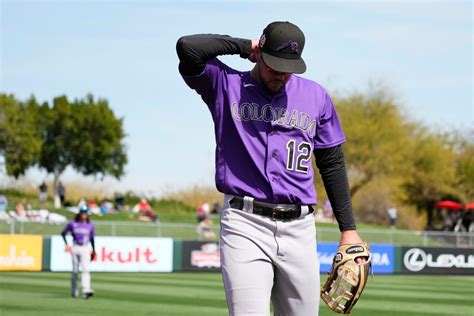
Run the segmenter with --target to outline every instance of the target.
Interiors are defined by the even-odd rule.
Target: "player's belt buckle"
[[[272,219],[277,220],[279,219],[279,214],[280,216],[281,212],[284,212],[284,208],[279,206],[277,206],[272,209]]]

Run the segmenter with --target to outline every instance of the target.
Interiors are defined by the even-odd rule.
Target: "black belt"
[[[290,221],[299,218],[301,215],[301,205],[287,205],[264,203],[266,202],[252,201],[253,209],[252,213],[255,214],[271,218],[275,220]],[[244,199],[240,197],[234,197],[229,201],[229,205],[233,208],[243,210],[244,204]],[[308,209],[308,213],[312,213],[315,211],[311,205],[307,205]]]

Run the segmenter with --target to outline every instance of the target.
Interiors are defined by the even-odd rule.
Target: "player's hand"
[[[356,230],[349,230],[341,232],[341,236],[340,241],[340,245],[358,244],[363,243],[363,242],[361,238]],[[361,264],[366,262],[366,260],[364,257],[360,257],[356,259],[357,263]]]
[[[96,253],[94,250],[91,254],[91,259],[89,260],[94,261],[96,258]]]
[[[248,57],[248,60],[254,63],[258,62],[257,61],[256,53],[258,46],[259,41],[258,39],[254,39],[253,41],[252,39],[251,50],[251,51]]]
[[[65,245],[65,252],[70,253],[72,253],[72,246],[70,245]]]

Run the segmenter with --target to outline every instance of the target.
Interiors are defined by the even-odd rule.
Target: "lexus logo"
[[[422,249],[417,248],[413,248],[411,249],[405,253],[404,258],[404,264],[407,269],[411,271],[421,271],[426,265],[427,261],[426,254]]]
[[[415,272],[423,270],[425,267],[434,268],[449,268],[474,269],[474,255],[455,254],[443,253],[438,255],[428,254],[423,250],[418,248],[412,248],[406,252],[403,259],[405,267],[409,270]]]

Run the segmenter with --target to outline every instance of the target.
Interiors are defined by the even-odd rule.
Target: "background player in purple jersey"
[[[220,239],[222,271],[228,307],[230,315],[268,315],[270,299],[276,315],[317,315],[319,307],[319,264],[316,251],[316,233],[312,207],[317,201],[313,178],[312,152],[316,158],[316,162],[341,231],[340,244],[363,243],[356,230],[341,144],[346,141],[332,101],[325,89],[315,82],[295,75],[305,72],[306,66],[301,56],[305,42],[304,33],[295,25],[288,22],[273,22],[266,27],[258,41],[213,34],[201,34],[182,37],[177,41],[177,52],[180,60],[179,70],[186,84],[197,92],[208,106],[214,123],[216,146],[216,187],[225,194],[224,205],[221,215],[221,232]],[[256,63],[251,71],[239,71],[226,66],[216,56],[234,54]]]
[[[91,282],[89,268],[90,261],[94,260],[96,256],[94,240],[94,227],[89,218],[88,214],[89,210],[87,206],[82,206],[79,211],[74,220],[69,222],[64,229],[61,234],[64,240],[66,252],[71,252],[73,268],[71,278],[71,295],[75,298],[79,297],[79,292],[77,284],[77,280],[79,271],[79,266],[80,264],[82,269],[81,280],[83,297],[87,299],[94,295],[91,286]],[[73,238],[73,246],[67,244],[66,235],[70,232]],[[89,242],[91,243],[92,249],[92,253],[90,253]]]

